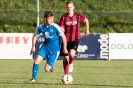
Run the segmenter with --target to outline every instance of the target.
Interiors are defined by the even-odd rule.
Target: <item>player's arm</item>
[[[60,27],[63,32],[65,32],[65,30],[63,26],[61,27]]]
[[[85,37],[86,36],[90,35],[89,34],[89,21],[86,17],[85,20],[85,22],[84,20],[86,27]]]
[[[64,34],[59,35],[61,36],[63,45],[63,52],[64,54],[68,54],[67,48],[67,44],[66,37]]]
[[[37,34],[34,34],[32,40],[32,46],[31,50],[30,55],[34,52],[35,52],[35,45],[37,38]]]
[[[65,32],[64,25],[64,16],[61,16],[61,18],[59,24],[60,27],[63,32]]]

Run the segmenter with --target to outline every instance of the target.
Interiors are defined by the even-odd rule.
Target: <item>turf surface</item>
[[[32,68],[33,60],[0,60],[0,88],[133,88],[133,61],[131,60],[115,60],[111,61],[103,60],[75,60],[74,63],[74,69],[72,73],[70,73],[73,77],[74,79],[73,84],[69,85],[66,85],[62,84],[61,79],[61,78],[63,75],[63,73],[62,60],[57,60],[57,62],[55,64],[55,70],[52,74],[51,72],[46,73],[44,70],[45,60],[44,60],[41,62],[37,80],[36,83],[29,83],[29,81],[31,78],[31,72]]]

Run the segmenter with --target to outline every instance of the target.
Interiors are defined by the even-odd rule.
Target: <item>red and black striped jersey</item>
[[[61,16],[60,23],[59,22],[60,27],[64,27],[65,31],[66,39],[67,37],[67,42],[70,42],[78,40],[81,38],[80,31],[80,22],[84,22],[85,20],[85,16],[84,16],[80,14],[75,12],[73,16],[71,17],[66,13]]]

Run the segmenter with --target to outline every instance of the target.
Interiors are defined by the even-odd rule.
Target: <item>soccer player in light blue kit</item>
[[[39,69],[39,65],[41,61],[45,58],[46,58],[47,62],[46,60],[45,71],[48,72],[53,70],[53,66],[55,62],[59,55],[60,49],[60,36],[62,39],[63,44],[64,48],[63,46],[64,51],[63,52],[67,54],[68,52],[66,48],[67,44],[66,42],[66,38],[64,34],[61,30],[59,26],[53,22],[54,20],[54,14],[50,11],[46,11],[44,14],[44,20],[45,22],[43,24],[39,25],[39,26],[32,39],[32,46],[31,50],[30,55],[34,52],[35,52],[35,45],[37,37],[40,33],[42,33],[45,39],[45,40],[40,48],[38,53],[35,59],[34,60],[32,71],[32,80],[31,78],[30,82],[35,82],[37,78],[37,74]]]

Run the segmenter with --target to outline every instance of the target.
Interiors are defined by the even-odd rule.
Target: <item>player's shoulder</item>
[[[55,23],[53,23],[50,25],[58,29],[59,27],[59,25]]]
[[[58,24],[54,23],[50,24],[53,26],[60,26]]]
[[[80,15],[80,12],[74,12],[74,14],[79,15]]]
[[[43,22],[42,24],[39,24],[38,28],[43,27],[41,26],[45,26]]]
[[[67,14],[68,16],[68,13],[64,13],[63,15],[62,13],[62,17],[66,16]]]
[[[79,12],[74,12],[75,15],[83,15]]]
[[[79,12],[74,12],[75,15],[83,16],[81,15],[84,15]]]

